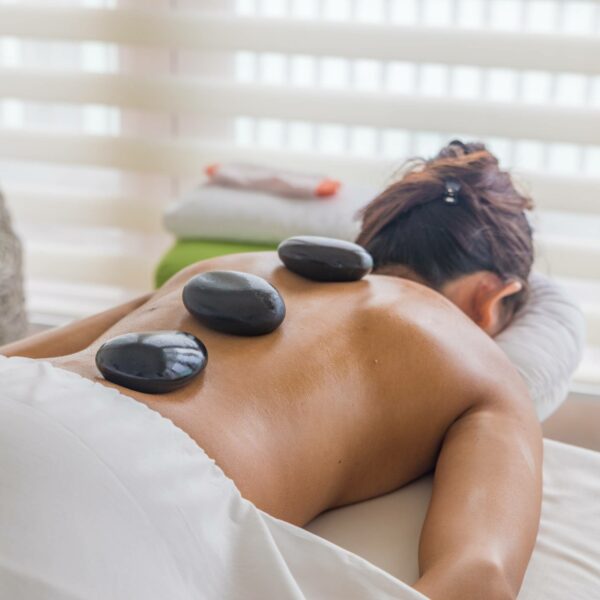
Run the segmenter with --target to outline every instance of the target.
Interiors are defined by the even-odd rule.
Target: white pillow
[[[519,370],[529,388],[539,418],[542,422],[557,409],[567,396],[570,379],[581,359],[585,342],[585,319],[581,311],[557,283],[543,275],[535,273],[530,276],[530,296],[527,302],[517,314],[509,327],[497,336],[495,340]]]

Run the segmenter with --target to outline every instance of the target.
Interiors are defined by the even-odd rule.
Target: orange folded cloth
[[[270,194],[292,198],[328,198],[336,195],[342,185],[339,181],[320,175],[295,172],[283,171],[272,168],[240,163],[230,163],[228,164],[213,164],[207,167],[205,171],[210,183],[216,185],[256,191],[262,191]]]

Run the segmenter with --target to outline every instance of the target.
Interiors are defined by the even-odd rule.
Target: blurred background
[[[202,182],[205,165],[216,162],[248,161],[327,174],[348,185],[386,186],[404,159],[416,155],[430,156],[452,138],[484,140],[536,199],[537,268],[561,280],[581,305],[588,321],[588,345],[574,385],[587,389],[600,387],[600,0],[18,0],[0,0],[0,186],[24,247],[27,308],[31,324],[40,327],[56,325],[97,312],[151,289],[157,265],[174,241],[163,225],[164,207]]]

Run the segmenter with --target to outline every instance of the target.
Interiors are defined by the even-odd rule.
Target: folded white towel
[[[338,238],[353,241],[359,232],[360,224],[355,218],[357,211],[374,198],[377,193],[375,188],[356,186],[343,186],[335,197],[317,201],[296,200],[248,190],[239,190],[215,186],[202,186],[191,191],[174,204],[168,207],[164,219],[166,228],[179,238],[213,239],[275,244],[293,235],[312,235]]]
[[[268,516],[242,498],[234,484],[183,431],[146,406],[111,389],[40,361],[0,356],[0,598],[53,600],[92,599],[112,600],[285,599],[321,598],[346,600],[371,598],[417,600],[425,597],[359,557],[308,532]]]

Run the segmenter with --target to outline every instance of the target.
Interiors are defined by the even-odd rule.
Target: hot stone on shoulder
[[[278,248],[278,255],[287,268],[297,274],[312,280],[324,282],[344,282],[360,280],[373,269],[373,260],[370,254],[359,245],[346,241],[330,238],[311,236],[296,236],[283,241]]]
[[[193,277],[183,288],[183,302],[189,312],[203,325],[220,332],[243,336],[255,336],[271,333],[283,322],[285,315],[285,304],[279,292],[265,280],[255,275],[234,271],[211,271]]]
[[[207,350],[203,343],[191,334],[178,331],[157,331],[142,333],[131,333],[119,336],[108,341],[101,346],[96,355],[96,365],[104,377],[109,381],[130,389],[146,393],[157,394],[168,393],[185,385],[198,375],[205,368],[208,359]]]

